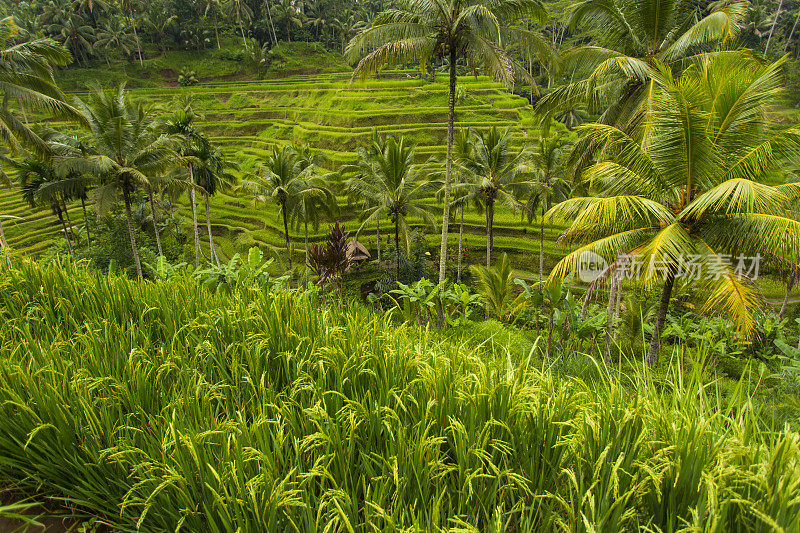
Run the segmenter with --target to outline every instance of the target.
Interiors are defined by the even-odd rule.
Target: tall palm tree
[[[94,44],[95,50],[103,49],[105,61],[110,69],[109,55],[113,52],[118,59],[123,54],[127,56],[131,53],[136,43],[130,31],[120,18],[116,17],[112,17],[103,24],[97,35],[97,39]]]
[[[744,255],[771,255],[794,264],[800,255],[800,222],[794,219],[789,208],[800,190],[796,183],[774,186],[763,184],[765,176],[791,161],[800,160],[800,126],[776,131],[767,119],[767,110],[781,99],[780,62],[765,66],[748,61],[746,54],[702,55],[677,81],[665,67],[660,73],[652,107],[652,133],[638,141],[620,128],[598,123],[581,127],[585,136],[608,147],[605,157],[586,170],[584,177],[599,186],[600,196],[573,198],[551,208],[547,218],[572,221],[562,238],[568,242],[585,242],[557,264],[550,277],[560,278],[577,272],[583,252],[597,253],[613,264],[622,254],[639,259],[643,277],[651,285],[663,279],[661,298],[647,359],[652,366],[657,362],[660,339],[674,284],[689,269],[703,269],[696,291],[706,296],[704,310],[719,309],[736,320],[741,335],[749,335],[756,325],[755,316],[761,305],[758,289],[739,267],[723,259],[728,254],[734,259]]]
[[[485,210],[486,224],[486,265],[488,269],[491,265],[491,257],[493,246],[493,229],[495,205],[498,201],[515,210],[526,208],[521,200],[537,184],[532,179],[532,168],[529,154],[525,150],[515,153],[509,147],[510,129],[500,130],[493,126],[490,131],[474,133],[469,141],[469,151],[462,161],[464,181],[454,187],[461,204],[471,202],[481,206]]]
[[[404,138],[396,139],[391,137],[386,140],[381,153],[369,154],[360,161],[363,171],[351,185],[366,201],[365,218],[359,231],[379,218],[389,218],[394,225],[396,270],[396,275],[399,280],[400,256],[400,242],[402,234],[408,250],[410,243],[408,238],[409,228],[406,217],[411,216],[419,218],[426,224],[436,226],[431,206],[426,201],[432,191],[436,189],[436,182],[426,178],[422,172],[421,166],[414,163],[415,155],[414,148],[406,145]]]
[[[183,158],[183,165],[188,171],[188,187],[192,219],[195,254],[195,267],[199,267],[202,252],[200,242],[196,195],[197,189],[197,179],[195,175],[195,168],[198,162],[195,157],[197,150],[204,150],[208,141],[194,125],[196,116],[192,110],[190,103],[186,102],[164,122],[163,131],[177,141],[179,145],[178,149]],[[182,173],[180,168],[174,168],[173,173],[179,180]]]
[[[230,189],[236,184],[236,177],[230,172],[237,168],[236,164],[226,159],[220,150],[209,142],[199,144],[192,155],[195,161],[194,178],[204,197],[205,204],[206,224],[211,258],[219,267],[220,263],[214,242],[211,224],[210,205],[209,198],[218,192]]]
[[[244,27],[243,25],[245,20],[249,21],[252,18],[253,14],[252,10],[244,0],[227,0],[225,6],[226,9],[230,15],[234,17],[237,24],[240,30],[245,50],[249,50],[249,48],[245,34]]]
[[[569,198],[571,191],[571,184],[566,175],[564,160],[570,143],[564,140],[561,135],[549,136],[543,131],[538,144],[538,149],[531,154],[537,184],[528,200],[526,213],[530,223],[537,206],[541,208],[539,239],[539,274],[540,282],[544,281],[544,243],[545,213],[554,205]]]
[[[250,180],[243,180],[240,186],[254,194],[256,200],[266,202],[270,201],[276,203],[279,207],[283,221],[285,242],[287,250],[289,269],[292,265],[291,246],[289,231],[289,219],[296,202],[300,199],[302,191],[308,188],[307,182],[316,172],[314,165],[308,165],[306,157],[298,157],[298,150],[293,146],[278,147],[274,146],[263,167],[262,171]]]
[[[180,162],[174,139],[162,132],[153,108],[131,100],[125,89],[125,85],[121,84],[115,89],[107,92],[98,87],[91,92],[86,102],[77,99],[77,106],[83,113],[89,125],[89,155],[79,158],[69,157],[64,162],[65,168],[87,174],[94,175],[99,184],[95,196],[98,208],[103,211],[121,195],[123,201],[131,248],[138,278],[142,279],[142,269],[136,241],[131,209],[133,195],[140,186],[150,191],[150,177],[160,176]]]
[[[291,214],[291,218],[297,228],[302,224],[304,230],[305,264],[309,266],[309,222],[316,231],[323,218],[332,219],[337,211],[337,205],[336,198],[331,189],[328,182],[324,177],[312,174],[300,184]]]
[[[692,56],[712,48],[736,36],[747,12],[747,1],[715,2],[703,18],[697,20],[697,4],[692,0],[678,0],[667,2],[656,0],[586,0],[575,6],[570,19],[570,27],[588,26],[599,35],[591,44],[573,48],[562,56],[564,73],[574,80],[544,96],[537,104],[536,111],[540,116],[557,115],[587,103],[592,112],[600,113],[599,123],[613,125],[636,136],[646,135],[652,127],[647,110],[652,108],[660,64],[666,64],[677,70]],[[590,162],[593,152],[584,142],[575,144],[572,163],[578,172]]]
[[[21,187],[23,199],[33,208],[45,205],[49,207],[60,223],[65,237],[69,254],[74,257],[72,242],[72,235],[73,227],[65,222],[68,215],[67,200],[70,192],[62,181],[56,169],[52,166],[52,162],[40,157],[31,157],[14,164],[18,179]]]
[[[81,16],[74,14],[63,22],[50,25],[47,31],[57,37],[71,53],[73,57],[85,63],[93,50],[93,44],[96,38],[94,28],[85,22]]]
[[[401,0],[397,7],[383,12],[376,17],[371,24],[352,39],[345,50],[348,60],[360,59],[352,78],[368,76],[384,64],[396,65],[419,59],[423,64],[435,58],[449,60],[449,93],[446,168],[439,273],[440,282],[444,281],[446,273],[447,243],[450,213],[457,64],[459,60],[464,60],[472,67],[481,67],[491,75],[508,86],[512,86],[516,74],[527,77],[525,69],[517,66],[503,49],[504,43],[513,42],[523,56],[550,60],[551,53],[548,41],[536,33],[513,25],[515,21],[528,17],[541,21],[546,20],[546,12],[539,0]]]

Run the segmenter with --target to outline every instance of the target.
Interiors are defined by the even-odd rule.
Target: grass
[[[190,279],[137,283],[121,277],[104,277],[73,266],[43,266],[24,261],[19,269],[2,273],[0,288],[0,478],[21,497],[36,494],[38,500],[119,531],[369,531],[373,530],[528,531],[674,531],[681,528],[723,531],[799,531],[800,437],[787,429],[771,426],[753,391],[741,384],[726,392],[694,368],[665,367],[662,377],[608,373],[578,354],[583,377],[560,375],[542,367],[522,340],[514,351],[501,333],[473,341],[469,332],[446,338],[437,333],[394,324],[368,310],[321,304],[317,295],[246,288],[228,293],[208,291]]]

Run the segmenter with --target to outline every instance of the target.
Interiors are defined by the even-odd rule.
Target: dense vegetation
[[[247,284],[230,291],[209,291],[190,279],[178,277],[155,284],[99,275],[73,267],[41,267],[27,262],[0,280],[0,415],[0,466],[16,491],[69,500],[78,511],[120,530],[259,531],[353,530],[443,527],[458,530],[573,530],[618,531],[641,528],[671,532],[685,527],[729,531],[796,531],[800,518],[798,502],[800,446],[796,433],[783,432],[752,390],[721,390],[718,383],[703,377],[697,361],[674,366],[664,379],[621,374],[584,359],[582,377],[539,369],[530,356],[499,339],[486,341],[460,330],[443,335],[399,326],[366,310],[321,305],[318,296]]]
[[[75,527],[121,530],[329,530],[797,531],[799,521],[800,309],[794,296],[800,277],[800,133],[795,106],[799,7],[791,0],[771,2],[461,0],[155,1],[49,0],[3,6],[0,22],[0,254],[0,530],[18,510],[23,524],[40,512]]]

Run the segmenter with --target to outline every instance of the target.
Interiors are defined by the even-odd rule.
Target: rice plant
[[[0,479],[20,493],[122,531],[785,531],[800,531],[800,435],[771,423],[744,383],[726,395],[701,372],[702,362],[673,367],[666,377],[609,370],[600,362],[594,381],[556,376],[529,357],[514,356],[502,343],[457,341],[412,325],[399,325],[364,308],[325,307],[314,294],[240,284],[227,291],[213,291],[188,276],[138,284],[122,276],[102,276],[71,264],[46,266],[25,262],[0,276]]]

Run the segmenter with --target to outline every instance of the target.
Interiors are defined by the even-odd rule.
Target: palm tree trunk
[[[265,1],[267,16],[271,30],[273,42],[274,46],[278,44],[276,31],[272,20],[269,4],[269,1]]]
[[[246,40],[242,22],[240,17],[236,17],[240,20],[238,20],[243,41],[244,46],[246,51],[249,51],[249,47]]]
[[[487,238],[486,251],[486,265],[488,269],[491,264],[491,257],[493,246],[493,226],[494,204],[494,199],[492,198],[487,199],[486,214],[486,234]]]
[[[65,236],[67,244],[69,254],[71,258],[74,258],[74,254],[69,236],[69,232],[63,215],[62,207],[57,202],[57,206],[56,210],[58,218],[62,226]]]
[[[137,274],[137,279],[142,280],[143,278],[141,264],[135,238],[135,233],[132,219],[130,191],[124,186],[124,199],[126,214],[127,225],[131,247]]]
[[[10,248],[6,239],[2,224],[2,218],[0,218],[0,248],[2,248],[5,259],[8,267],[11,268],[11,261],[9,253],[8,253]]]
[[[67,206],[66,202],[63,198],[61,200],[67,225],[69,230],[68,235],[68,239],[71,239],[73,235],[73,227]],[[77,237],[74,239],[76,244],[78,243]]]
[[[154,193],[152,190],[150,193],[150,199],[151,215],[154,229],[154,233],[159,257],[163,256],[163,254],[159,231],[156,218],[156,208],[154,198]]]
[[[214,17],[214,21],[215,35],[218,49],[221,49],[220,40],[218,30],[218,17],[215,11]]]
[[[305,270],[307,274],[309,263],[309,252],[308,229],[308,222],[307,218],[308,214],[306,212],[304,219],[305,246]],[[307,288],[308,277],[306,274],[304,277],[304,287]]]
[[[137,45],[137,51],[140,63],[140,66],[143,66],[143,60],[140,43],[136,27],[135,19],[133,13],[133,9],[131,6],[130,13],[131,21],[135,38]],[[141,278],[141,271],[140,273],[140,280]]]
[[[612,271],[611,276],[611,284],[607,309],[607,317],[606,336],[604,358],[605,365],[610,365],[611,361],[610,355],[612,340],[613,340],[612,333],[614,322],[616,296],[618,288],[617,286],[618,282],[616,276]]]
[[[798,22],[800,22],[800,10],[798,10],[798,14],[793,25],[788,38],[784,49],[784,54],[788,51],[789,46],[791,45],[791,41],[798,25]]]
[[[542,287],[544,271],[544,221],[546,210],[544,201],[542,204],[542,217],[540,221],[540,228],[539,251],[539,281],[540,279],[539,289],[540,293],[542,291]]]
[[[91,237],[88,218],[86,206],[84,198],[81,198],[81,202],[84,218],[84,226],[87,236],[87,247],[91,247]]]
[[[193,168],[190,163],[189,169],[191,185],[190,192],[190,200],[192,212],[193,226],[195,249],[195,268],[199,267],[200,253],[201,255],[199,231],[197,217],[197,211],[196,196],[195,183],[193,175]]]
[[[376,218],[376,222],[377,254],[377,258],[378,266],[380,269],[381,255],[381,247],[380,224],[380,214]]]
[[[775,28],[782,10],[783,0],[780,0],[778,8],[769,33],[764,53],[766,57],[768,53]]]
[[[209,239],[210,253],[211,258],[214,263],[219,267],[220,263],[216,250],[214,242],[211,224],[209,195],[206,192],[204,195],[205,203],[206,225]]]
[[[400,260],[399,247],[399,215],[395,213],[395,235],[396,267],[396,281],[399,281],[400,273],[400,265],[399,258]]]
[[[462,204],[460,207],[460,214],[459,237],[458,264],[457,269],[457,282],[461,283],[462,268],[463,246],[463,226],[464,208]]]
[[[778,320],[780,320],[786,311],[791,292],[796,280],[796,271],[794,267],[787,283],[785,297],[782,306],[778,315]]]
[[[292,267],[292,257],[291,252],[290,239],[288,229],[288,222],[286,210],[286,205],[285,201],[281,201],[281,211],[283,216],[283,220],[286,246],[287,250],[289,271]]]
[[[440,254],[439,277],[439,283],[444,283],[446,276],[447,250],[449,227],[451,184],[453,156],[453,132],[455,117],[456,69],[456,48],[451,46],[450,53],[449,86],[448,117],[446,164],[445,190],[443,212],[442,235]]]
[[[657,364],[662,330],[666,316],[675,278],[673,273],[669,273],[665,281],[663,288],[656,321],[647,356],[648,365],[652,368]]]

